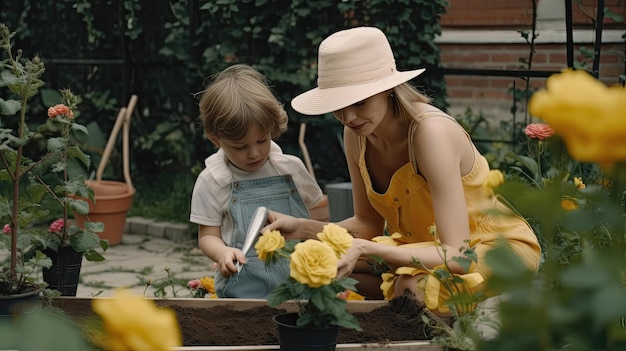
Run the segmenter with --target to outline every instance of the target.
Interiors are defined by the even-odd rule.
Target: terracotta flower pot
[[[89,205],[89,215],[74,214],[76,223],[81,228],[83,228],[85,221],[100,222],[104,223],[104,231],[98,234],[101,239],[108,240],[111,246],[121,243],[127,214],[132,205],[132,201],[136,191],[133,187],[123,182],[101,180],[99,181],[87,181],[86,184],[94,190],[95,199],[95,203],[85,199]]]
[[[137,95],[132,95],[128,105],[120,109],[115,123],[106,145],[96,173],[96,179],[86,181],[87,186],[93,189],[95,202],[85,199],[89,204],[89,212],[86,216],[75,213],[75,219],[78,226],[82,229],[85,221],[100,222],[104,223],[104,231],[98,234],[100,238],[108,241],[111,246],[121,243],[127,214],[132,204],[132,200],[136,192],[130,176],[129,157],[129,145],[130,119],[138,99]],[[106,180],[102,180],[102,176],[116,141],[117,135],[123,126],[122,146],[124,182]]]

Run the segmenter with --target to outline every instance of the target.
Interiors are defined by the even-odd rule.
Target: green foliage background
[[[0,0],[0,13],[3,21],[16,33],[15,42],[28,56],[38,52],[46,65],[44,97],[51,91],[67,87],[84,100],[79,105],[84,123],[95,129],[92,149],[97,166],[104,137],[111,131],[119,107],[125,105],[132,92],[140,97],[132,122],[132,173],[137,180],[159,173],[189,173],[215,150],[203,135],[197,119],[197,96],[209,77],[231,64],[243,62],[253,65],[269,78],[277,95],[285,105],[290,117],[290,129],[279,141],[285,152],[300,155],[297,139],[300,122],[307,122],[306,141],[320,184],[348,180],[340,138],[340,125],[330,117],[304,117],[291,110],[289,102],[296,95],[316,85],[317,48],[322,39],[335,31],[360,25],[377,26],[386,32],[395,51],[398,68],[402,70],[426,67],[428,73],[419,77],[414,83],[435,99],[435,104],[446,109],[446,93],[440,69],[439,51],[433,40],[442,31],[438,23],[447,6],[446,0],[371,0],[367,1],[239,0],[114,0],[14,1]],[[121,159],[113,154],[107,177],[122,179]],[[40,99],[28,111],[33,116],[43,116],[48,105]]]

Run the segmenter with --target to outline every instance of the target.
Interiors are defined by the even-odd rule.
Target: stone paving
[[[127,219],[125,232],[121,243],[110,247],[104,254],[106,260],[102,262],[90,262],[84,259],[82,265],[79,285],[77,291],[77,297],[112,296],[116,288],[127,288],[134,292],[149,297],[155,297],[155,293],[165,292],[165,297],[192,297],[185,284],[190,280],[207,276],[212,276],[213,272],[212,268],[213,262],[203,255],[199,249],[195,238],[190,238],[186,225],[157,222],[141,218],[131,217]],[[152,283],[147,286],[148,280]]]

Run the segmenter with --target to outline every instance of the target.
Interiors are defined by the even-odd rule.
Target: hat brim
[[[383,79],[357,85],[349,86],[343,86],[321,89],[317,87],[301,94],[292,99],[291,104],[294,110],[306,115],[320,115],[339,110],[366,99],[370,97],[408,81],[423,73],[426,69],[417,69],[419,70],[397,72],[390,76]]]

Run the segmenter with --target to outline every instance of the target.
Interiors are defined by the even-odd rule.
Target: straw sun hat
[[[298,112],[308,115],[319,115],[339,110],[408,81],[422,73],[424,69],[400,72],[396,68],[393,52],[385,35],[380,29],[373,27],[357,27],[334,33],[320,43],[318,54],[318,87],[314,88],[295,97],[291,102],[292,107]]]

